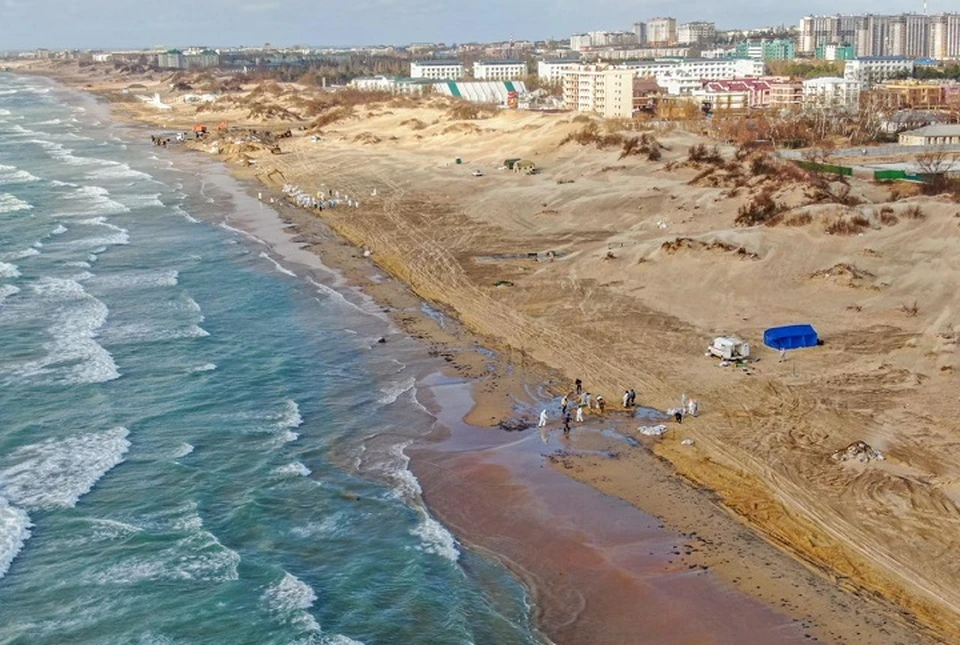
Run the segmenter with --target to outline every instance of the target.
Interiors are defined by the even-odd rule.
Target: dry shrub
[[[601,133],[598,125],[594,122],[590,122],[579,130],[569,134],[560,142],[560,147],[570,142],[574,142],[580,145],[588,145],[593,144],[598,148],[602,149],[614,146],[623,145],[624,141],[623,135],[616,133],[609,133],[605,134]]]
[[[655,161],[661,157],[660,152],[661,144],[652,136],[646,133],[644,133],[639,136],[630,137],[624,140],[622,149],[619,160],[629,156],[642,154],[647,155],[648,159]]]
[[[650,161],[658,161],[662,159],[662,153],[659,147],[655,147],[650,149],[650,150],[647,154],[647,159]]]
[[[413,118],[405,120],[400,123],[401,126],[409,126],[413,130],[422,130],[428,127],[424,122],[419,119]]]
[[[899,304],[898,310],[906,314],[907,316],[914,317],[918,314],[918,310],[919,312],[917,301],[914,301],[910,306],[905,303]]]
[[[576,116],[570,121],[573,123],[592,123],[593,119],[589,116],[584,114],[580,114]]]
[[[878,215],[878,221],[885,226],[893,226],[899,223],[899,219],[894,212],[893,208],[884,205],[881,209]]]
[[[804,212],[802,213],[798,213],[782,219],[781,223],[785,226],[795,227],[804,226],[811,224],[813,220],[813,216],[808,212]]]
[[[474,120],[490,118],[496,114],[497,110],[496,106],[487,105],[472,103],[465,101],[455,101],[447,110],[447,115],[454,120]]]
[[[311,124],[311,128],[318,129],[339,121],[352,117],[354,113],[354,108],[347,106],[340,106],[323,113],[316,117]]]
[[[735,223],[741,226],[753,226],[765,223],[769,220],[785,210],[784,206],[775,200],[771,191],[766,190],[753,197],[753,199],[740,207]]]
[[[916,205],[911,205],[902,212],[902,216],[908,219],[915,220],[922,220],[926,218],[926,213],[922,210],[920,206]]]
[[[825,233],[833,235],[857,235],[870,226],[869,220],[859,214],[849,219],[839,218],[832,222],[825,229]]]
[[[708,148],[704,143],[692,145],[688,150],[688,157],[689,161],[697,163],[701,162],[706,163],[718,164],[723,163],[723,158],[717,146]]]

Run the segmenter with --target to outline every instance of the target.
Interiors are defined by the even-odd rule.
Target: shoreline
[[[524,384],[532,385],[537,382],[543,382],[543,379],[535,378],[529,379],[529,383],[523,383],[524,378],[517,378],[517,383],[511,386],[497,385],[492,392],[482,391],[477,393],[477,404],[469,416],[475,421],[490,418],[510,418],[512,414],[511,406],[503,403],[503,399],[510,399],[504,395],[510,393],[512,388],[513,393],[522,393]],[[416,320],[405,313],[406,319],[402,317],[399,321],[395,320],[406,332],[420,338],[428,343],[443,348],[440,352],[446,351],[451,347],[456,345],[456,341],[448,331],[441,329],[436,329],[436,323],[428,316],[424,315],[422,320]],[[396,295],[391,296],[387,295],[389,288],[374,284],[357,276],[345,278],[351,287],[358,287],[377,301],[396,311],[403,311],[396,304]],[[309,255],[314,255],[320,250],[316,247],[326,245],[328,254],[339,247],[342,252],[338,262],[330,262],[331,266],[336,266],[340,270],[340,262],[350,259],[358,260],[361,264],[364,260],[358,256],[357,247],[343,247],[340,241],[330,238],[319,244],[311,244]],[[292,222],[297,227],[295,231],[298,237],[317,234],[315,230],[311,230],[309,219],[316,216],[304,212],[294,213],[294,206],[284,205],[280,217],[286,219],[285,214],[290,216],[288,222]],[[482,368],[488,360],[483,354],[478,353],[474,356],[462,359],[458,367],[462,375],[477,374],[483,375]],[[234,165],[224,164],[229,172],[243,181],[256,181],[252,174]],[[554,466],[572,472],[576,479],[577,461],[587,461],[595,457],[587,457],[572,457],[566,462],[569,466],[564,465]],[[813,632],[825,638],[833,634],[826,625],[819,624],[812,628]],[[521,372],[526,370],[539,371],[549,374],[553,374],[553,370],[536,367],[528,363],[537,362],[526,359],[527,364],[522,365]],[[405,282],[402,270],[398,271],[396,267],[388,266],[381,266],[387,273],[399,277],[399,283]],[[295,237],[290,243],[291,251],[303,252],[298,245],[304,242],[297,242]],[[669,515],[672,509],[661,507],[660,512],[664,518]],[[430,497],[429,486],[424,486],[426,499]],[[407,294],[416,301],[422,299],[411,292]],[[591,485],[598,490],[604,489],[594,481]],[[737,527],[741,526],[734,520],[726,518]],[[889,607],[877,613],[883,614],[890,610]],[[504,352],[501,347],[501,354],[509,355],[510,351]],[[823,586],[829,584],[816,578]],[[877,629],[882,629],[883,625],[878,622]],[[671,521],[667,518],[667,522],[672,524],[678,520]],[[764,602],[776,602],[772,598]],[[837,616],[838,620],[843,620],[844,616]],[[824,620],[828,618],[830,614],[826,614]],[[790,558],[781,555],[785,560]],[[278,232],[282,235],[286,234],[282,231]],[[765,548],[773,550],[769,545]],[[373,259],[378,259],[376,253]],[[868,639],[860,642],[870,642]],[[427,301],[432,300],[426,296]],[[474,345],[480,344],[478,340]],[[486,341],[491,340],[487,336]],[[745,585],[739,585],[745,589]],[[585,476],[583,479],[590,480]]]

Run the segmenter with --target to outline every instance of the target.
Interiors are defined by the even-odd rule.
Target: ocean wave
[[[61,235],[67,232],[69,230],[61,224],[58,224],[50,233],[51,236]]]
[[[127,163],[117,163],[116,165],[110,164],[103,168],[91,171],[86,174],[87,178],[92,179],[144,179],[154,181],[153,177],[147,173],[133,169]]]
[[[152,323],[133,323],[105,328],[101,336],[103,342],[110,345],[120,345],[144,343],[166,342],[176,340],[193,339],[209,337],[210,333],[197,325],[192,324],[176,329],[158,326]]]
[[[0,193],[0,214],[33,209],[33,205],[9,193]]]
[[[382,462],[371,467],[372,471],[376,473],[390,484],[396,497],[416,512],[418,516],[418,523],[409,533],[420,541],[420,550],[439,556],[452,562],[458,562],[460,554],[456,540],[448,530],[431,516],[422,499],[422,489],[416,477],[409,468],[410,458],[404,453],[405,449],[411,442],[392,445]]]
[[[259,257],[263,258],[269,261],[279,272],[292,277],[297,277],[297,274],[287,269],[282,265],[274,258],[265,252],[260,252]]]
[[[302,538],[308,538],[331,537],[337,534],[345,526],[344,515],[342,512],[336,512],[319,522],[310,522],[304,525],[295,527],[291,529],[291,533],[297,537]]]
[[[191,444],[185,442],[180,444],[171,455],[170,459],[180,459],[190,454],[194,451],[195,447]]]
[[[174,545],[163,549],[156,553],[144,556],[129,556],[127,559],[88,576],[91,582],[101,585],[130,585],[151,581],[186,581],[224,582],[238,580],[239,554],[223,545],[213,534],[207,531],[200,531],[176,541]]]
[[[15,261],[38,255],[40,254],[40,251],[32,247],[24,250],[0,254],[0,261]]]
[[[2,284],[0,287],[0,304],[2,304],[8,297],[16,294],[20,292],[20,290],[17,286]]]
[[[179,271],[175,270],[159,270],[157,271],[130,271],[105,275],[99,275],[93,283],[98,287],[105,290],[117,290],[134,289],[139,290],[147,288],[166,287],[178,286]]]
[[[285,443],[295,441],[299,438],[299,434],[291,430],[301,426],[303,421],[298,405],[295,400],[290,399],[285,402],[284,409],[277,420],[276,427],[281,432],[280,435]]]
[[[324,636],[322,643],[324,645],[364,645],[363,641],[358,641],[341,634],[333,634],[335,635]]]
[[[82,205],[81,210],[67,210],[66,215],[83,217],[111,215],[125,213],[131,211],[128,207],[112,199],[109,191],[105,187],[87,185],[76,188],[72,193],[65,195],[63,199],[72,203],[80,202]]]
[[[41,179],[27,171],[20,169],[15,166],[0,164],[0,185],[7,184],[32,183]]]
[[[129,244],[129,231],[108,222],[105,216],[100,216],[89,219],[79,220],[79,224],[90,226],[100,226],[116,232],[107,236],[83,238],[63,243],[66,247],[95,247],[92,253],[96,254],[105,251],[107,246],[120,245],[124,245]]]
[[[190,368],[189,373],[201,373],[213,371],[217,370],[217,365],[213,363],[208,363],[201,365]]]
[[[116,199],[132,210],[146,208],[162,208],[166,206],[160,198],[162,193],[147,193],[145,194],[130,194],[120,196]]]
[[[380,390],[383,395],[377,399],[379,403],[385,405],[389,405],[397,401],[400,396],[414,388],[416,381],[415,377],[410,377],[400,382],[392,384]]]
[[[269,611],[283,621],[307,631],[317,633],[321,631],[318,623],[308,611],[313,606],[317,599],[317,595],[311,587],[291,574],[285,572],[281,580],[267,588],[262,597],[262,601]]]
[[[40,443],[24,446],[15,450],[2,461],[10,464],[0,472],[0,493],[13,503],[28,509],[71,508],[110,470],[121,463],[131,444],[127,439],[129,433],[126,428],[118,427],[108,431],[73,436],[62,439],[49,439]]]
[[[13,264],[5,262],[0,261],[0,278],[16,278],[21,276],[17,266]]]
[[[274,475],[283,476],[294,476],[307,477],[312,473],[302,462],[297,461],[276,468],[272,471]]]
[[[13,561],[21,550],[24,544],[31,534],[30,529],[32,525],[26,512],[18,508],[10,506],[6,499],[0,497],[0,580],[4,577]]]
[[[46,276],[32,284],[31,288],[44,299],[58,304],[58,310],[53,315],[53,323],[47,330],[52,339],[43,345],[48,355],[43,359],[22,364],[14,371],[15,375],[26,378],[44,374],[53,375],[55,380],[71,384],[100,383],[119,378],[120,374],[110,353],[94,340],[98,331],[106,322],[108,310],[105,304],[87,293],[79,281]]]
[[[173,210],[183,217],[183,218],[192,223],[199,223],[199,220],[198,220],[192,216],[182,208],[178,205],[173,207]]]

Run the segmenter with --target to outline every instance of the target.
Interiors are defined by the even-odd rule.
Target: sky
[[[801,15],[836,13],[841,4],[828,0],[808,0],[799,4],[772,0],[501,0],[237,0],[0,0],[0,50],[46,48],[137,48],[199,45],[220,46],[272,44],[282,46],[297,44],[342,46],[434,42],[454,43],[516,39],[566,38],[573,33],[595,30],[630,30],[633,23],[657,16],[673,16],[680,22],[699,20],[715,21],[720,29],[799,23]],[[922,12],[922,0],[905,3],[891,0],[847,0],[841,5],[844,13],[881,13]],[[929,0],[930,12],[960,11],[955,0]]]

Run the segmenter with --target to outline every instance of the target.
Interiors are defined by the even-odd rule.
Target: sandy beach
[[[480,119],[461,119],[444,104],[410,105],[406,99],[355,108],[321,127],[296,98],[309,90],[285,87],[259,101],[285,109],[264,120],[241,95],[202,109],[177,101],[162,78],[107,77],[72,68],[34,70],[113,99],[114,113],[168,133],[225,120],[234,129],[194,146],[226,162],[240,178],[259,180],[269,200],[285,185],[348,196],[359,205],[314,212],[287,206],[280,211],[289,228],[265,226],[258,234],[296,262],[319,256],[389,311],[422,297],[459,324],[439,324],[436,316],[397,315],[397,324],[448,357],[452,375],[477,379],[467,423],[490,427],[558,397],[578,378],[614,407],[603,422],[590,417],[573,450],[550,443],[518,451],[534,461],[547,453],[554,470],[642,510],[680,536],[668,554],[686,544],[666,569],[710,570],[710,578],[802,622],[799,635],[834,642],[949,642],[960,636],[960,585],[948,554],[956,535],[958,474],[949,452],[960,436],[955,389],[958,269],[951,260],[960,244],[960,206],[944,198],[893,197],[891,188],[853,179],[844,190],[795,174],[759,174],[725,147],[723,164],[689,162],[688,148],[705,140],[696,133],[662,128],[650,132],[664,147],[658,161],[565,140],[585,127],[569,115],[508,112]],[[560,642],[588,642],[588,634],[605,634],[611,642],[625,642],[632,606],[591,606],[571,622],[562,594],[549,598],[559,574],[535,558],[535,549],[510,550],[520,539],[493,541],[470,522],[512,527],[527,537],[543,530],[544,522],[527,525],[457,509],[464,496],[429,472],[441,466],[479,487],[502,489],[531,464],[504,464],[493,449],[506,433],[475,428],[485,440],[464,451],[459,430],[450,444],[424,447],[414,465],[432,509],[467,540],[516,562],[516,570],[529,570],[543,605],[543,629]],[[641,405],[664,409],[678,405],[683,393],[700,400],[702,414],[635,448],[622,437],[636,438],[636,426],[614,409],[624,388],[636,388]],[[764,327],[795,322],[812,322],[826,344],[791,353],[785,362],[759,344]],[[743,371],[703,357],[707,342],[722,332],[748,337],[761,360]],[[737,226],[738,212],[768,186],[787,210],[777,226]],[[136,80],[159,92],[173,109],[161,113],[137,100],[118,99],[119,90]],[[630,575],[594,583],[626,593],[654,564],[629,559],[613,564]],[[830,456],[859,440],[883,452],[885,460],[839,463]],[[247,129],[295,130],[277,143],[280,153],[242,141]],[[497,170],[509,156],[534,159],[542,172],[531,176]],[[719,629],[716,641],[676,631],[676,642],[730,642]],[[371,281],[370,261],[399,280]],[[858,217],[869,222],[848,235],[838,224]],[[477,348],[481,345],[498,350],[495,361]],[[767,619],[758,603],[756,624]]]

